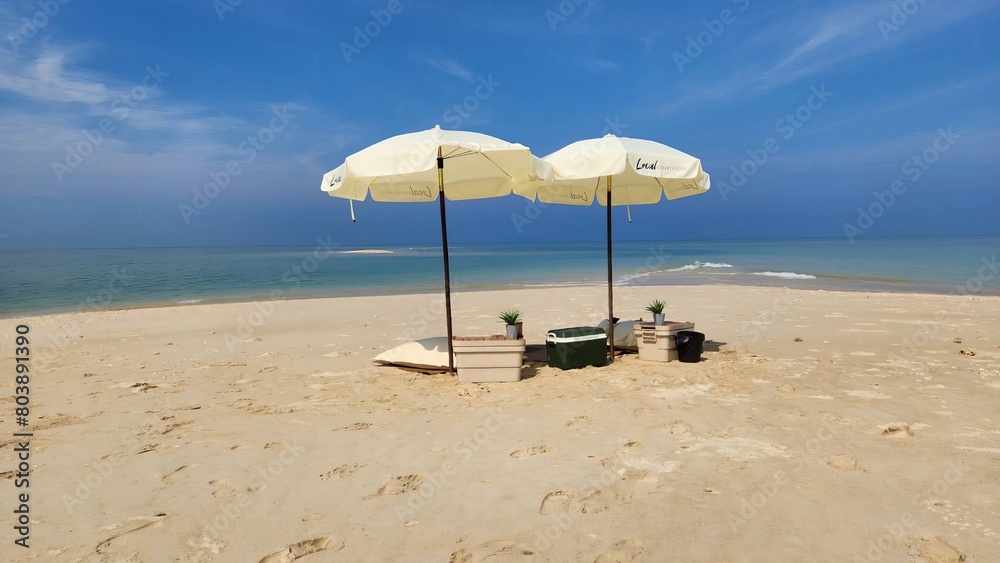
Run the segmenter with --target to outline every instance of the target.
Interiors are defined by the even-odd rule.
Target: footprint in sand
[[[188,463],[177,468],[173,471],[165,475],[161,480],[165,484],[171,484],[175,482],[181,478],[186,470],[196,466]]]
[[[190,424],[194,421],[181,421],[183,422],[172,423],[167,426],[166,429],[159,433],[162,435],[165,435],[177,429]]]
[[[412,475],[396,476],[385,485],[379,489],[376,493],[365,498],[371,498],[375,496],[383,496],[398,495],[415,491],[423,484],[423,476],[416,474],[410,474]]]
[[[551,447],[547,445],[540,445],[529,448],[519,450],[509,453],[510,457],[519,459],[549,452]]]
[[[372,423],[363,422],[359,422],[343,427],[333,429],[333,431],[349,431],[366,430],[372,427]]]
[[[361,468],[365,466],[354,463],[350,464],[345,464],[337,467],[319,476],[321,480],[326,480],[333,477],[345,478],[355,474]]]
[[[451,554],[450,563],[469,563],[483,561],[495,557],[499,560],[505,561],[512,560],[519,560],[523,557],[536,555],[532,549],[519,545],[511,540],[499,539],[489,541],[469,549],[462,549]]]
[[[326,537],[304,541],[290,545],[261,559],[258,563],[289,563],[307,555],[321,551],[327,550],[338,551],[344,547],[344,543],[341,541],[334,542],[332,538]]]
[[[914,434],[909,425],[905,423],[892,423],[885,426],[881,431],[881,435],[892,437],[912,437]]]
[[[564,512],[568,510],[573,496],[572,492],[564,491],[556,491],[547,494],[543,499],[540,505],[539,513],[543,515],[552,514],[558,512]]]
[[[574,427],[588,424],[592,421],[590,417],[584,416],[577,416],[566,422],[565,426],[570,427]]]
[[[826,464],[832,468],[847,472],[854,471],[859,469],[858,463],[856,459],[850,456],[842,454],[838,454],[829,457],[825,459]]]
[[[910,555],[915,557],[919,556],[925,561],[932,563],[960,563],[966,561],[966,556],[944,540],[938,536],[932,535],[923,535],[918,538],[912,538],[908,545],[908,551]]]
[[[622,540],[613,545],[611,549],[603,553],[596,558],[594,563],[626,563],[634,561],[643,551],[641,542],[637,540]]]
[[[631,493],[613,487],[599,490],[591,493],[582,500],[582,505],[581,512],[587,514],[595,514],[608,510],[613,506],[618,506],[631,501],[632,497]]]
[[[122,544],[127,544],[131,534],[146,529],[156,528],[162,526],[162,521],[167,515],[162,513],[152,517],[142,517],[129,519],[130,521],[141,520],[150,520],[143,524],[111,537],[98,544],[95,550],[97,554],[104,555],[109,553]],[[120,527],[121,525],[115,526]]]
[[[648,428],[650,430],[658,430],[667,429],[673,435],[681,435],[690,434],[693,428],[690,424],[680,421],[675,421],[673,422],[667,422],[654,425]]]
[[[137,455],[146,453],[159,451],[163,447],[159,444],[148,444],[143,446],[137,451],[132,455]]]
[[[225,497],[231,495],[237,491],[237,487],[227,480],[221,479],[209,481],[209,484],[216,488],[212,493],[213,496],[219,498]]]

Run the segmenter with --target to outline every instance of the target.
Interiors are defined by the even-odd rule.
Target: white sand
[[[371,366],[370,357],[405,340],[443,334],[441,296],[403,296],[194,306],[0,320],[5,370],[13,372],[12,338],[18,321],[31,326],[33,354],[32,405],[32,548],[3,547],[7,559],[48,561],[257,561],[276,553],[270,561],[509,561],[957,561],[996,561],[1000,545],[1000,299],[700,286],[618,288],[616,315],[634,318],[654,296],[668,301],[668,319],[691,320],[712,340],[700,364],[658,364],[625,357],[612,366],[563,372],[536,363],[519,384],[461,385],[448,375],[426,376]],[[457,333],[500,332],[497,312],[513,305],[523,311],[528,343],[541,343],[548,328],[596,324],[602,317],[603,288],[562,288],[454,295]],[[13,376],[0,383],[5,428],[12,432]],[[9,472],[1,493],[9,527],[14,490]],[[14,443],[6,437],[0,456],[3,471],[14,467]]]

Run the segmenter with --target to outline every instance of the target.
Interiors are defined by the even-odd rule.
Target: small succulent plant
[[[521,313],[518,309],[510,309],[505,311],[504,311],[499,315],[499,319],[508,325],[514,325],[519,321]]]
[[[654,314],[662,314],[665,307],[665,303],[657,299],[651,302],[646,308],[646,310]]]

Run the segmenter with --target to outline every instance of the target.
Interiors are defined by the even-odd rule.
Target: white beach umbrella
[[[370,194],[373,200],[388,202],[439,202],[444,263],[446,316],[449,359],[449,370],[454,373],[449,265],[445,200],[483,199],[509,195],[517,185],[552,180],[551,166],[532,156],[527,147],[478,133],[435,129],[400,135],[382,141],[347,157],[342,165],[324,175],[321,188],[330,195],[350,200],[352,216],[354,220],[353,201],[363,201]]]
[[[602,138],[575,142],[543,158],[552,168],[554,181],[548,181],[543,178],[521,184],[515,188],[515,192],[529,199],[550,203],[589,206],[596,200],[607,208],[607,242],[609,326],[613,326],[612,231],[611,207],[658,203],[663,195],[670,200],[708,192],[711,178],[703,170],[699,159],[668,146],[653,141],[618,137],[610,134]],[[610,339],[611,360],[614,360],[614,342]]]

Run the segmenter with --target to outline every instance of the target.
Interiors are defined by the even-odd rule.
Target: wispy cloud
[[[468,82],[473,82],[474,78],[471,72],[461,64],[451,59],[441,59],[421,57],[416,60],[443,73],[459,78]]]
[[[225,109],[179,100],[171,96],[169,75],[137,99],[126,98],[142,82],[147,69],[139,69],[133,80],[106,73],[81,70],[63,49],[51,48],[33,58],[7,56],[0,49],[0,93],[5,99],[5,109],[0,115],[0,169],[4,170],[0,191],[17,191],[65,185],[110,193],[144,184],[154,177],[158,185],[172,185],[185,191],[202,181],[209,170],[218,169],[220,162],[244,158],[239,147],[273,121],[275,107],[285,108],[296,118],[290,126],[296,133],[285,133],[252,163],[254,174],[245,177],[271,190],[280,185],[279,179],[289,170],[304,170],[293,155],[328,145],[332,137],[337,141],[327,151],[340,150],[352,132],[351,124],[321,110],[292,102],[231,104]],[[83,143],[87,158],[66,177],[67,184],[58,183],[52,163],[62,163]],[[114,129],[97,136],[98,122],[109,117]]]
[[[949,101],[953,100],[957,97],[980,91],[995,91],[1000,84],[1000,72],[992,72],[962,80],[948,81],[943,84],[937,84],[929,88],[913,92],[909,96],[892,100],[890,104],[882,100],[860,107],[847,117],[809,130],[809,134],[815,134],[849,125],[853,125],[877,116],[894,112],[909,111],[915,106],[942,99]]]
[[[30,64],[25,65],[18,58],[9,56],[0,58],[0,90],[12,92],[32,100],[63,102],[78,102],[88,104],[96,104],[108,101],[112,98],[113,92],[104,82],[93,74],[82,71],[68,71],[65,67],[67,60],[67,52],[50,50],[45,52]]]
[[[616,62],[605,59],[593,57],[585,58],[577,59],[576,63],[588,71],[597,72],[603,72],[613,70],[620,70],[621,66]]]
[[[886,38],[879,26],[879,20],[890,22],[893,10],[889,4],[858,2],[830,9],[826,5],[812,12],[787,14],[769,27],[755,34],[744,46],[748,51],[759,54],[757,61],[718,78],[706,81],[703,74],[687,75],[688,80],[699,80],[696,86],[688,88],[689,93],[661,106],[658,111],[663,115],[679,112],[702,104],[735,99],[743,100],[762,95],[775,89],[802,79],[832,72],[848,61],[855,63],[883,51],[891,50],[974,17],[990,7],[989,1],[961,0],[946,4],[926,4],[903,26]]]
[[[935,130],[911,133],[871,143],[835,145],[815,150],[780,153],[774,156],[774,163],[781,166],[783,170],[806,170],[819,171],[842,170],[871,170],[872,166],[883,165],[894,169],[900,167],[903,162],[921,154],[935,143],[941,132]],[[948,166],[958,166],[963,163],[974,163],[978,166],[986,165],[997,168],[995,148],[1000,141],[1000,128],[959,128],[943,127],[942,129],[954,135],[956,142],[947,155]]]

